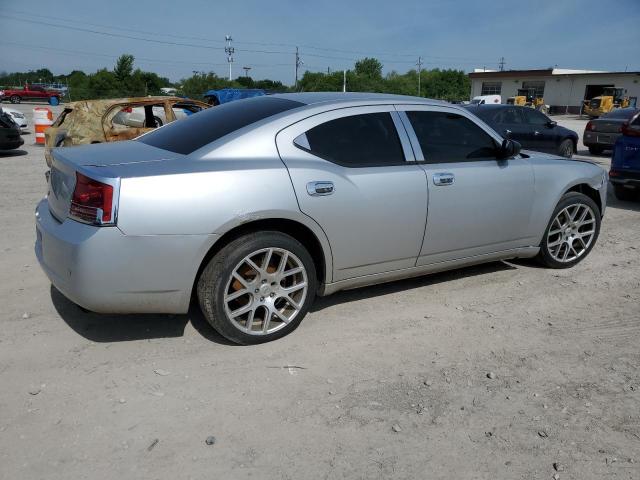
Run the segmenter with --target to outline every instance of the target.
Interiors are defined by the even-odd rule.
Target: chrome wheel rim
[[[298,257],[288,250],[280,248],[265,248],[254,252],[243,258],[235,267],[225,287],[224,300],[225,311],[232,324],[242,332],[253,335],[265,335],[273,333],[283,328],[297,317],[303,307],[307,294],[308,282],[306,269]]]
[[[561,210],[554,219],[549,229],[547,236],[547,248],[549,253],[554,260],[563,263],[567,263],[575,260],[585,254],[592,242],[595,234],[595,228],[596,224],[594,211],[587,205],[578,203],[569,206]]]

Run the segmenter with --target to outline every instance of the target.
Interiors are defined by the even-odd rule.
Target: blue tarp
[[[204,95],[205,100],[209,101],[211,98],[215,97],[220,105],[231,101],[265,95],[265,91],[261,89],[244,89],[226,88],[224,89],[207,91]]]

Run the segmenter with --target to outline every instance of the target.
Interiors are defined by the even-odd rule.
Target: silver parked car
[[[36,257],[56,288],[78,305],[92,311],[114,313],[156,312],[186,313],[194,293],[208,322],[225,337],[245,345],[279,338],[295,330],[317,295],[500,259],[536,257],[549,268],[571,267],[585,258],[595,244],[605,206],[607,173],[596,165],[540,153],[520,152],[517,143],[504,139],[474,115],[457,106],[420,98],[375,94],[307,93],[266,96],[219,105],[126,142],[54,149],[48,195],[36,208]]]

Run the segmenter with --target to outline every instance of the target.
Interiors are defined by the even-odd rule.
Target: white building
[[[538,94],[542,95],[546,105],[550,106],[550,113],[579,113],[584,100],[590,99],[601,94],[605,87],[624,88],[626,96],[630,97],[631,104],[640,106],[640,72],[612,72],[560,69],[555,68],[538,70],[518,70],[496,71],[477,69],[469,75],[471,82],[471,98],[480,95],[500,94],[502,98],[502,103],[506,103],[507,98],[517,95],[517,90],[521,88],[535,88]]]

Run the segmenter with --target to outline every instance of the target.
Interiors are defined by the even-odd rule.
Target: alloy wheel
[[[303,307],[308,292],[308,282],[306,269],[300,259],[290,251],[280,248],[265,248],[254,252],[246,256],[235,266],[224,290],[224,305],[225,311],[232,324],[242,332],[253,335],[265,335],[273,333],[283,328],[297,316]]]
[[[564,263],[572,262],[586,253],[594,239],[596,222],[594,211],[587,205],[581,203],[577,203],[568,206],[560,211],[554,219],[549,229],[547,236],[547,248],[549,253],[553,259],[559,262]]]

